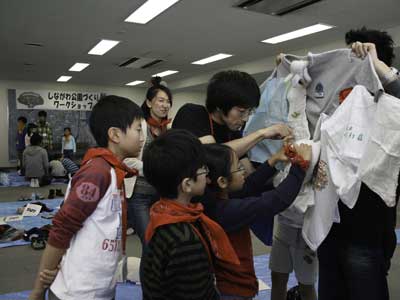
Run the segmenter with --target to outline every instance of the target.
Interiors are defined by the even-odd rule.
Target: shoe
[[[61,189],[56,189],[56,194],[54,194],[58,197],[64,197],[65,196]]]
[[[136,233],[134,229],[132,228],[128,228],[126,233],[129,237],[129,235],[134,235]]]
[[[54,199],[56,194],[55,195],[55,190],[54,189],[50,189],[49,192],[48,199]]]

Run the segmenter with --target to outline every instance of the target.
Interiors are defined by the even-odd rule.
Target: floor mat
[[[254,261],[257,277],[264,282],[267,289],[260,291],[259,295],[255,297],[255,299],[264,300],[269,300],[271,295],[270,296],[271,281],[270,272],[268,267],[269,259],[269,255],[263,255],[254,257]],[[141,286],[133,283],[117,284],[116,300],[141,300],[142,298]],[[0,300],[24,300],[28,299],[29,291],[25,291],[23,292],[0,295]],[[288,288],[289,288],[297,284],[293,274],[292,273],[289,279]]]
[[[20,221],[6,223],[17,229],[24,230],[28,230],[34,227],[41,227],[52,223],[51,219],[42,218],[50,213],[45,212],[33,217],[25,217]],[[2,202],[0,205],[0,216],[8,216],[17,215],[16,210],[30,202]],[[63,198],[58,198],[50,200],[39,200],[49,208],[53,209],[52,215],[58,211],[57,209],[62,202]],[[19,240],[17,241],[0,243],[0,248],[25,245],[27,244],[26,242]]]
[[[27,181],[24,176],[19,176],[17,172],[8,172],[10,173],[5,173],[8,177],[7,183],[6,185],[2,184],[0,184],[0,187],[17,187],[28,186],[30,185],[30,181]],[[52,184],[64,184],[68,183],[68,180],[66,179],[53,179],[52,182]]]

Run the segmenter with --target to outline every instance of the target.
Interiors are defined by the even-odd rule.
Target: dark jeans
[[[373,247],[362,245],[357,245],[351,242],[343,242],[330,234],[318,249],[319,267],[319,275],[318,300],[389,300],[389,295],[386,274],[386,265],[384,256],[383,247]]]
[[[23,157],[23,155],[24,149],[20,150],[17,150],[18,167],[18,170],[21,170],[21,175],[24,175]]]
[[[74,154],[73,150],[63,150],[63,154],[65,158],[69,158],[69,159],[73,160]]]
[[[128,225],[134,228],[144,246],[144,240],[146,229],[150,219],[150,208],[155,201],[157,201],[157,197],[154,195],[148,195],[144,194],[134,193],[128,201]]]

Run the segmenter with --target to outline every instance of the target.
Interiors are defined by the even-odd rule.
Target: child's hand
[[[298,155],[302,157],[305,161],[310,161],[312,157],[312,147],[309,145],[305,144],[301,144],[299,145],[294,145],[295,148]]]
[[[271,157],[268,161],[269,165],[273,167],[279,162],[288,162],[289,160],[287,156],[285,154],[284,147],[282,147],[278,152],[271,156]]]
[[[44,287],[47,288],[53,283],[58,273],[59,269],[59,266],[57,269],[53,270],[46,270],[48,269],[43,270],[40,274],[40,280]]]

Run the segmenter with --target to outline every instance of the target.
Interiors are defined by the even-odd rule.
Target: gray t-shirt
[[[290,62],[299,59],[309,61],[308,71],[312,81],[307,88],[307,99],[306,112],[311,136],[313,136],[317,122],[321,113],[332,115],[340,103],[339,98],[340,92],[346,89],[354,87],[356,85],[363,85],[370,92],[374,95],[380,95],[379,90],[383,90],[383,88],[373,66],[369,56],[364,59],[359,58],[349,49],[340,49],[317,54],[309,53],[307,56],[301,57],[290,55],[286,55],[277,69],[278,76],[287,76],[290,71]]]

